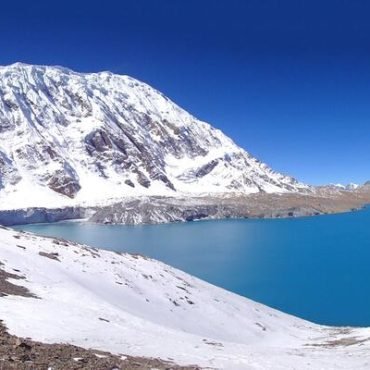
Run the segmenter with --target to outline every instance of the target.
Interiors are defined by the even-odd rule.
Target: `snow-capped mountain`
[[[220,131],[193,117],[162,94],[146,84],[127,76],[116,75],[109,72],[85,74],[77,73],[65,68],[27,65],[19,63],[0,68],[0,197],[5,203],[12,204],[17,200],[20,205],[46,205],[59,199],[80,201],[130,195],[192,193],[190,194],[239,192],[243,193],[300,191],[309,188],[294,179],[275,172],[238,146]]]
[[[350,184],[345,185],[338,183],[336,184],[330,184],[325,187],[329,188],[343,190],[352,191],[358,189],[361,185],[353,183],[348,183]]]

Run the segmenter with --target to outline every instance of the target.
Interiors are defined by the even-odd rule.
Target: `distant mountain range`
[[[362,186],[362,185],[357,184],[353,183],[350,183],[346,185],[341,184],[337,183],[339,184],[330,184],[326,186],[334,189],[337,188],[337,189],[348,190],[350,191],[355,190]]]
[[[152,87],[135,79],[106,72],[86,74],[77,73],[65,68],[16,64],[0,68],[0,200],[11,207],[19,205],[28,206],[46,205],[82,201],[103,201],[109,198],[142,195],[155,195],[243,193],[307,192],[311,188],[290,177],[276,172],[241,148],[219,130],[195,118]]]

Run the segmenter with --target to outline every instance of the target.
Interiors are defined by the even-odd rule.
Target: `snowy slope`
[[[11,333],[50,343],[61,342],[74,344],[87,348],[107,350],[117,354],[139,355],[173,360],[180,364],[196,364],[206,367],[229,369],[368,369],[370,364],[368,339],[370,329],[339,329],[322,327],[279,312],[216,287],[157,261],[142,257],[93,249],[75,244],[0,228],[0,269],[26,277],[22,280],[10,280],[15,284],[25,286],[40,299],[11,295],[0,298],[0,317]],[[46,253],[55,253],[53,259]]]
[[[289,177],[275,172],[253,157],[218,130],[190,115],[162,94],[146,84],[127,76],[115,75],[109,72],[82,74],[60,67],[33,66],[19,63],[0,68],[0,197],[2,208],[72,204],[85,201],[94,202],[131,195],[159,194],[163,195],[238,192],[242,193],[299,191],[308,190],[306,186]]]

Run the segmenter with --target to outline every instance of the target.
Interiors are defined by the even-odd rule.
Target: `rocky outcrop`
[[[135,356],[114,355],[108,352],[98,350],[86,349],[69,344],[51,344],[43,343],[20,337],[10,335],[0,320],[0,358],[1,368],[5,370],[28,370],[32,369],[75,370],[94,370],[98,369],[105,370],[129,370],[133,369],[138,370],[156,369],[161,370],[201,370],[196,366],[179,366],[171,362],[158,359]]]
[[[71,171],[58,171],[51,176],[47,184],[48,187],[54,191],[63,195],[65,195],[73,199],[81,188],[79,183],[75,176],[71,176],[70,173],[75,171],[69,170]]]

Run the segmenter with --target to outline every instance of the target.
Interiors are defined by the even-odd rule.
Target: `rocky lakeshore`
[[[317,188],[313,192],[305,194],[297,193],[279,193],[275,194],[261,193],[246,195],[230,195],[187,197],[167,197],[161,196],[139,197],[131,197],[125,198],[120,201],[114,201],[107,205],[95,206],[81,206],[49,209],[45,208],[32,208],[13,210],[0,210],[0,224],[7,226],[34,223],[46,223],[69,220],[83,219],[88,222],[114,224],[153,224],[175,222],[184,222],[205,219],[246,218],[277,218],[310,216],[343,212],[357,210],[370,203],[370,186],[366,185],[352,191],[337,189],[331,189],[327,187]]]
[[[85,349],[77,346],[66,344],[47,344],[15,336],[9,334],[0,319],[0,369],[5,370],[78,370],[82,369],[89,370],[146,370],[150,369],[163,370],[198,370],[199,368],[195,366],[178,366],[166,361],[158,359],[141,357],[114,355],[108,352]]]

